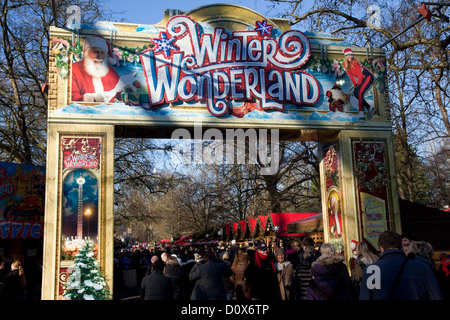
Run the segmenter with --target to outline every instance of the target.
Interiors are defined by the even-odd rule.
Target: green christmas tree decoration
[[[90,241],[85,241],[82,247],[76,255],[75,262],[70,268],[72,271],[69,276],[65,286],[64,297],[71,300],[106,300],[110,298],[110,293],[106,286],[103,273],[99,269],[99,262],[94,258],[93,246]]]

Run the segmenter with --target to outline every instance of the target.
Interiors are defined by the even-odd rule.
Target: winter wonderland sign
[[[266,21],[257,21],[254,30],[228,32],[221,28],[215,28],[213,33],[201,33],[199,25],[188,16],[176,16],[169,21],[165,32],[160,32],[160,38],[151,40],[157,46],[141,53],[141,58],[148,86],[151,105],[174,102],[178,100],[189,101],[206,101],[207,110],[214,116],[222,116],[229,113],[229,100],[257,101],[256,107],[259,111],[271,109],[284,110],[284,101],[299,104],[314,105],[319,100],[320,90],[318,82],[311,74],[298,69],[308,61],[311,53],[309,40],[302,32],[293,30],[284,32],[276,40],[272,36],[271,30],[273,27]]]
[[[134,25],[126,26],[109,22],[81,25],[78,39],[75,34],[65,33],[54,28],[51,51],[55,57],[59,73],[58,82],[68,90],[68,104],[63,104],[50,97],[50,119],[73,118],[75,114],[80,117],[87,116],[91,119],[103,119],[102,115],[113,115],[115,125],[126,117],[134,120],[168,124],[178,120],[191,123],[200,121],[224,124],[230,122],[235,126],[269,122],[274,126],[285,127],[287,123],[297,126],[325,128],[330,121],[345,127],[349,121],[363,127],[369,122],[377,127],[390,125],[390,115],[387,107],[386,68],[383,50],[358,48],[330,34],[305,32],[289,29],[285,22],[260,16],[244,17],[245,23],[229,23],[219,17],[186,14],[171,16],[167,15],[158,25]]]

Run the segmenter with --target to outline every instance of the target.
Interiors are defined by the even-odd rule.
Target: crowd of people
[[[147,300],[262,300],[270,301],[283,300],[445,300],[449,297],[450,258],[444,253],[440,257],[442,262],[439,268],[435,268],[432,245],[425,241],[417,241],[392,231],[386,231],[379,236],[380,252],[373,253],[366,242],[358,243],[355,256],[346,263],[343,255],[338,253],[332,243],[316,243],[309,237],[293,242],[288,250],[259,241],[238,244],[233,240],[228,247],[221,245],[199,247],[197,246],[160,248],[155,250],[136,250],[132,252],[119,252],[115,260],[117,270],[125,270],[133,265],[145,266],[146,271],[140,282],[141,298]],[[406,241],[409,241],[408,251],[404,250]]]
[[[140,289],[140,297],[145,300],[175,300],[179,301],[196,300],[264,300],[268,301],[285,300],[448,300],[450,296],[450,257],[445,253],[439,254],[440,264],[437,268],[433,258],[434,250],[431,244],[406,234],[401,235],[392,231],[385,231],[379,236],[378,243],[381,252],[374,252],[366,242],[359,242],[356,247],[355,254],[349,261],[344,261],[344,256],[338,252],[332,243],[316,243],[309,237],[291,243],[285,248],[259,241],[238,244],[233,240],[228,247],[223,244],[206,245],[170,246],[163,248],[149,249],[119,250],[115,253],[114,264],[114,293],[124,285],[123,275],[127,271],[137,271],[137,285]],[[31,258],[23,263],[5,255],[0,262],[0,300],[39,300],[42,274],[42,262],[36,258]]]

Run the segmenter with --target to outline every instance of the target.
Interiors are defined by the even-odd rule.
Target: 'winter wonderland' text
[[[272,37],[271,26],[266,21],[258,22],[253,30],[227,32],[220,28],[215,28],[213,33],[200,33],[200,26],[187,16],[176,16],[167,22],[166,32],[160,32],[159,39],[152,39],[156,46],[141,53],[141,59],[148,86],[151,105],[181,101],[206,101],[208,111],[215,116],[227,114],[230,100],[257,101],[259,107],[263,110],[271,109],[284,110],[284,101],[299,104],[314,105],[320,98],[320,89],[317,79],[308,73],[298,69],[309,60],[311,52],[309,40],[302,32],[294,30],[285,31],[276,39]]]

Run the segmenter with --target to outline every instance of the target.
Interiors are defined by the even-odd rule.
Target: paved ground
[[[134,288],[125,288],[127,287],[116,290],[115,288],[114,292],[114,296],[113,300],[141,300],[140,297],[140,290],[138,287]]]

